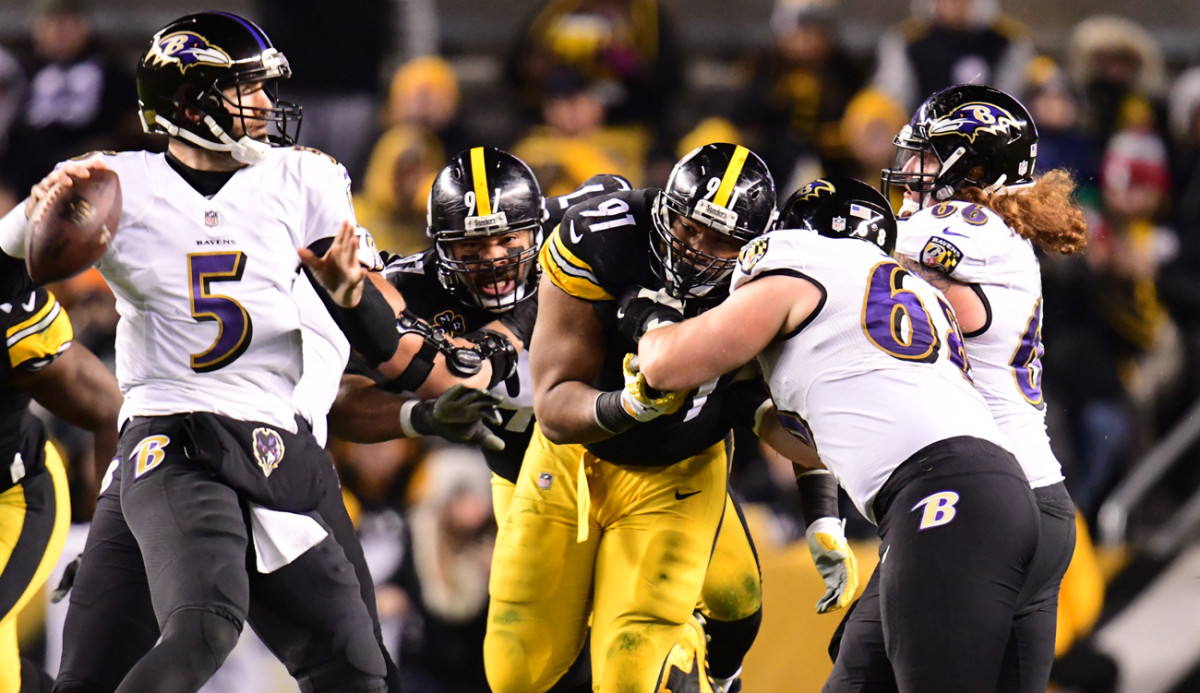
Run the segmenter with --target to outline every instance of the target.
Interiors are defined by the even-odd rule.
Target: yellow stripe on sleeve
[[[470,153],[473,183],[476,196],[477,216],[487,216],[492,214],[486,171],[484,152],[483,147],[476,147],[471,149]]]
[[[720,185],[712,200],[714,204],[727,209],[734,186],[743,168],[749,153],[748,149],[742,146],[737,145],[724,174]]]
[[[544,272],[556,286],[571,296],[589,301],[614,300],[614,296],[600,286],[590,266],[570,252],[562,242],[557,228],[543,245],[539,255],[539,262]]]
[[[13,368],[34,360],[43,360],[57,356],[69,346],[73,339],[73,329],[67,313],[51,295],[51,299],[47,304],[34,318],[8,330],[7,346],[10,363]]]

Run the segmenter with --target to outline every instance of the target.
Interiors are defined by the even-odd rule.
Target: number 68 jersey
[[[914,453],[935,442],[957,436],[974,436],[1004,445],[984,401],[973,386],[956,319],[941,293],[922,279],[910,273],[873,244],[822,236],[803,230],[777,230],[758,238],[742,249],[732,283],[734,291],[757,278],[779,274],[805,278],[820,288],[823,298],[807,321],[792,333],[776,339],[758,357],[782,423],[792,433],[814,445],[821,458],[865,517],[874,522],[873,499],[893,471]]]
[[[976,387],[980,391],[1013,452],[1034,488],[1063,481],[1061,466],[1052,452],[1046,429],[1044,402],[1041,386],[1043,345],[1041,339],[1042,303],[1040,267],[1031,242],[1015,234],[998,215],[983,206],[953,200],[924,209],[900,223],[896,252],[958,281],[970,284],[987,309],[987,321],[979,331],[965,335]]]
[[[162,154],[127,152],[97,156],[121,178],[123,206],[119,229],[98,267],[115,293],[120,320],[116,329],[117,377],[126,400],[120,418],[197,411],[213,412],[241,420],[260,421],[295,431],[293,391],[302,371],[301,315],[292,291],[300,266],[296,249],[333,235],[344,220],[354,220],[348,194],[349,178],[334,160],[313,150],[279,148],[259,163],[239,169],[212,198],[204,197],[171,168]]]

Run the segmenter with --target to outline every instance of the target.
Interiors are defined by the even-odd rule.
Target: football
[[[41,284],[66,279],[87,269],[100,259],[117,230],[122,208],[122,196],[118,175],[111,170],[92,169],[88,178],[74,178],[71,186],[55,185],[33,211],[26,236],[25,259],[28,272],[34,283]]]

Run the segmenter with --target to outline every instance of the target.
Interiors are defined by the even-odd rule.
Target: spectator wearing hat
[[[92,8],[88,0],[40,0],[35,6],[29,35],[30,43],[25,73],[29,76],[28,86],[3,161],[16,189],[25,192],[56,163],[89,150],[123,148],[142,131],[135,115],[136,98],[132,76],[112,55],[100,37],[94,33],[91,16]]]
[[[613,173],[623,175],[636,185],[642,179],[647,140],[637,128],[611,127],[606,124],[606,110],[601,87],[589,81],[583,73],[571,67],[559,65],[546,80],[542,110],[543,123],[528,130],[525,136],[513,145],[512,153],[532,167],[545,195],[550,196],[569,194],[591,176],[601,173]]]
[[[834,0],[779,0],[771,15],[772,42],[767,50],[753,61],[750,84],[737,99],[733,121],[745,135],[747,145],[762,155],[782,190],[792,190],[811,179],[823,175],[850,175],[853,158],[842,136],[841,121],[847,104],[864,83],[864,73],[857,61],[841,44],[834,21]]]
[[[1024,26],[1000,12],[998,0],[911,0],[911,17],[885,33],[877,47],[877,70],[872,80],[875,87],[888,91],[911,113],[929,95],[940,89],[956,84],[967,83],[992,86],[1022,98],[1027,63],[1034,57],[1033,44]]]

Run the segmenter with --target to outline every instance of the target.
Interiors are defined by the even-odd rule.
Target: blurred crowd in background
[[[992,84],[1021,98],[1039,128],[1038,168],[1073,170],[1090,214],[1091,242],[1082,257],[1044,258],[1046,390],[1052,439],[1076,502],[1089,522],[1134,461],[1167,431],[1200,391],[1200,63],[1169,65],[1152,32],[1131,20],[1111,15],[1080,17],[1063,45],[1037,46],[1027,28],[1037,17],[1007,16],[994,0],[913,0],[910,16],[864,50],[852,50],[843,38],[848,18],[835,0],[779,0],[770,14],[766,45],[729,63],[732,85],[703,100],[688,97],[688,60],[701,47],[684,45],[678,28],[688,21],[688,3],[663,0],[549,0],[531,16],[515,18],[507,53],[492,56],[499,82],[482,89],[463,86],[471,62],[437,54],[437,40],[413,29],[437,12],[434,1],[362,0],[332,4],[321,0],[257,0],[248,9],[290,60],[294,76],[280,92],[305,108],[300,143],[327,151],[350,169],[356,212],[381,249],[402,255],[426,249],[425,210],[430,181],[450,156],[470,146],[494,144],[529,162],[547,195],[568,193],[594,173],[621,173],[637,186],[661,186],[676,158],[712,140],[742,143],[761,155],[771,168],[782,196],[820,174],[850,174],[875,185],[893,155],[892,139],[925,95],[959,81]],[[378,573],[381,612],[398,617],[401,667],[411,678],[431,680],[415,690],[482,691],[482,641],[493,524],[487,468],[476,453],[415,439],[359,446],[334,440],[330,446]],[[95,149],[163,148],[166,142],[141,134],[129,53],[94,29],[103,3],[84,0],[38,0],[30,6],[26,34],[0,45],[0,209],[9,209],[55,162]],[[731,482],[745,501],[770,509],[770,536],[755,537],[761,543],[803,540],[790,467],[774,468],[759,455],[751,433],[743,430]],[[83,344],[111,362],[115,312],[111,295],[98,275],[86,274],[54,288]],[[91,453],[85,434],[54,421],[55,438],[75,461]],[[75,518],[85,523],[98,480],[85,473],[73,486]],[[1177,503],[1200,486],[1196,470],[1184,470],[1159,504]]]

